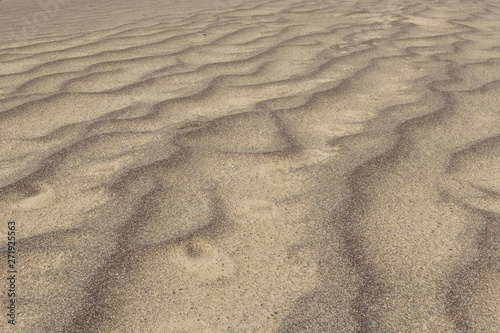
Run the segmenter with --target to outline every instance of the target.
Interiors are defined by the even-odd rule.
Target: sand
[[[0,5],[0,265],[2,309],[1,332],[500,332],[500,7],[496,1],[395,1],[217,0],[165,1],[1,0]],[[15,297],[8,297],[7,221],[15,221]],[[9,300],[16,299],[15,326],[7,322]]]

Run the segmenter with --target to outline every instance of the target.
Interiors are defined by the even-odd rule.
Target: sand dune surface
[[[70,0],[0,1],[0,274],[2,281],[1,332],[500,332],[500,6],[496,1],[282,0],[94,1]],[[8,294],[8,223],[15,221],[15,297]],[[8,322],[8,306],[13,298],[16,305],[15,326]]]

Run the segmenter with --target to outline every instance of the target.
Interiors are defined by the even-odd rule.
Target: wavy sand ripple
[[[18,324],[11,328],[3,318],[1,331],[40,332],[500,332],[500,45],[500,7],[492,1],[403,2],[399,1],[314,1],[294,0],[122,2],[68,1],[34,31],[23,36],[14,23],[42,10],[31,2],[21,9],[16,1],[2,0],[0,10],[0,221],[16,220],[18,231]],[[0,229],[4,246],[7,228]],[[1,261],[0,269],[6,273],[6,260]]]

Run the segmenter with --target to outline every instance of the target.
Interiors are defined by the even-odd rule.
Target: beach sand
[[[494,1],[459,1],[217,0],[165,1],[1,0],[0,5],[0,265],[2,307],[0,332],[500,332],[500,5]],[[8,273],[8,221],[15,222],[15,273]],[[15,300],[15,325],[8,324],[11,299]],[[15,296],[8,296],[9,278],[15,274]]]

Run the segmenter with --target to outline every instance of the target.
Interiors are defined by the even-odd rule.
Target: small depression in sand
[[[348,126],[341,124],[322,124],[317,126],[318,131],[324,132],[325,133],[331,137],[331,136],[336,137],[340,137],[348,135],[353,133],[354,132],[352,127],[355,127],[352,125],[348,125]]]
[[[13,210],[24,210],[26,211],[39,209],[48,207],[56,201],[56,194],[52,187],[46,183],[40,183],[33,186],[34,193],[33,195],[20,200],[10,205]]]
[[[87,175],[92,176],[108,175],[118,170],[122,167],[128,164],[126,162],[130,162],[130,158],[121,158],[121,159],[113,161],[107,162],[98,162],[90,166],[84,171]]]
[[[292,178],[290,174],[291,169],[289,166],[280,164],[272,163],[268,163],[259,165],[255,168],[258,178],[266,180],[269,184],[276,185],[286,185],[290,183]]]
[[[205,241],[196,239],[194,240],[188,240],[182,245],[176,248],[173,253],[172,262],[180,266],[185,272],[202,280],[216,280],[225,277],[231,277],[236,271],[236,266],[234,262],[227,253]]]
[[[235,211],[238,216],[243,218],[253,216],[268,215],[273,213],[276,209],[276,204],[271,201],[255,199],[247,200],[240,203],[239,204]]]

